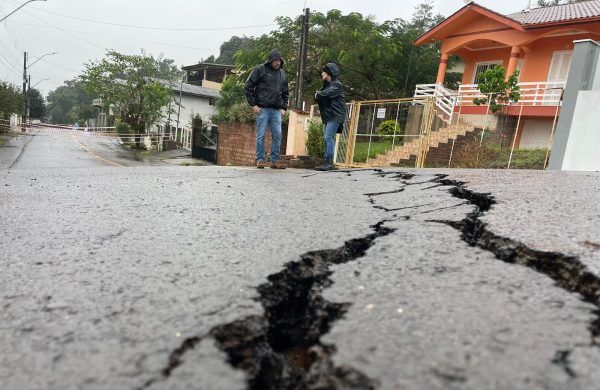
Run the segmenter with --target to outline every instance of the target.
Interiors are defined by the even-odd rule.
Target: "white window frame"
[[[551,56],[551,60],[546,79],[547,82],[551,82],[550,77],[551,75],[553,62],[556,54],[565,54],[570,53],[571,55],[571,59],[567,72],[567,78],[571,66],[573,62],[573,50],[562,50],[558,51],[553,51]],[[552,81],[556,82],[556,79]]]
[[[472,77],[472,84],[476,84],[477,82],[476,78],[477,74],[477,70],[479,66],[484,65],[502,65],[504,61],[500,60],[494,60],[496,61],[491,61],[475,62]]]

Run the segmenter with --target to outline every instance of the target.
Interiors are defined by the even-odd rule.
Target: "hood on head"
[[[275,60],[278,59],[281,61],[281,65],[282,69],[285,63],[282,56],[280,51],[277,49],[273,49],[275,50],[272,50],[269,56],[267,62],[266,60],[265,64],[269,64]]]
[[[323,68],[323,70],[327,73],[334,79],[335,79],[339,76],[340,72],[338,66],[334,63],[327,63]]]

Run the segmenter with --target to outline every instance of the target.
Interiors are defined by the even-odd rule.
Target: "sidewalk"
[[[32,137],[27,135],[23,135],[18,133],[2,133],[0,136],[0,169],[7,169],[18,159],[26,145],[31,141]]]
[[[183,149],[177,149],[175,150],[166,151],[162,152],[158,152],[151,155],[150,158],[159,160],[169,164],[187,166],[211,166],[216,164],[204,160],[193,158],[191,156],[191,152],[187,150]]]

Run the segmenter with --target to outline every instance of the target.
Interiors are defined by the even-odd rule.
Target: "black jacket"
[[[284,62],[279,50],[273,50],[270,54],[269,59],[263,64],[256,66],[246,82],[245,87],[245,96],[250,106],[257,105],[262,108],[270,108],[287,110],[289,94],[287,77],[283,68]],[[272,68],[271,63],[276,59],[280,59],[282,63],[281,68],[277,71]]]
[[[332,82],[324,82],[322,90],[316,92],[315,97],[318,103],[321,117],[323,123],[333,122],[344,123],[346,120],[346,106],[344,89],[342,83],[337,78],[339,75],[339,70],[336,64],[332,63],[329,63],[325,65],[332,77]]]

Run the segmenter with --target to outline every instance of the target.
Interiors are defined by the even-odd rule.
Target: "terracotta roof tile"
[[[508,15],[506,16],[526,26],[565,21],[589,18],[594,17],[600,17],[600,0],[592,0],[577,3],[548,7],[537,8]]]

